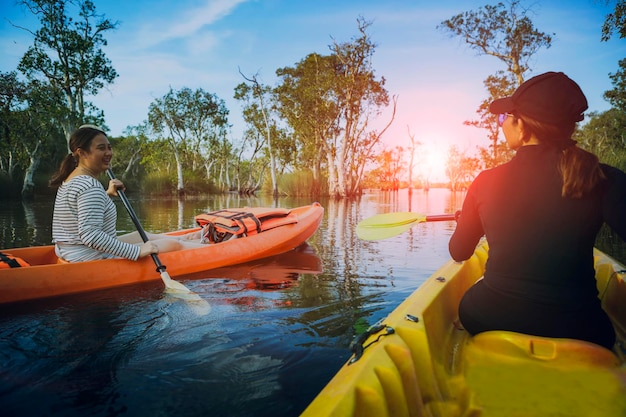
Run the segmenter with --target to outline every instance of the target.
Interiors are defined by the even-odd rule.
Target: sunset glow
[[[418,172],[421,172],[424,177],[429,183],[442,182],[447,182],[447,178],[445,174],[445,169],[447,158],[447,147],[442,146],[445,144],[430,143],[422,146],[418,149],[422,163]]]

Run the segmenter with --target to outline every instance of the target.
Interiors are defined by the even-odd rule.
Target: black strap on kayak
[[[382,323],[379,323],[372,326],[366,331],[360,335],[351,343],[350,348],[351,351],[354,355],[349,362],[349,365],[359,360],[362,356],[365,349],[374,343],[378,342],[381,337],[389,335],[394,333],[395,331],[393,328]],[[386,333],[379,335],[375,340],[364,346],[363,344],[370,336],[379,333],[382,329],[386,329]]]
[[[0,261],[1,261],[9,265],[10,268],[14,268],[23,266],[16,260],[16,259],[8,257],[7,255],[1,252],[0,253]]]

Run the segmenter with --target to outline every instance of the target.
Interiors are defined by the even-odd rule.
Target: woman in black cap
[[[506,330],[541,336],[581,339],[612,348],[615,342],[615,333],[610,321],[601,307],[595,280],[593,251],[596,235],[604,222],[626,241],[626,174],[618,169],[599,163],[596,156],[578,147],[572,137],[577,122],[582,120],[588,103],[579,86],[562,72],[548,72],[524,82],[511,97],[496,100],[490,104],[490,112],[499,115],[499,121],[509,146],[516,151],[515,157],[507,163],[481,173],[470,186],[449,245],[451,256],[458,261],[468,259],[482,236],[486,236],[489,246],[489,257],[483,279],[467,291],[459,305],[459,319],[470,335],[491,330]]]

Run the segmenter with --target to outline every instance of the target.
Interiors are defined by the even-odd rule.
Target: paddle
[[[378,214],[363,220],[357,225],[356,232],[358,237],[363,240],[379,240],[389,238],[400,234],[408,230],[416,224],[421,222],[444,221],[455,221],[455,214],[431,215],[427,216],[422,214],[410,212],[393,212],[391,213]]]
[[[156,266],[156,270],[160,273],[161,278],[166,288],[166,291],[174,294],[178,293],[191,295],[199,298],[201,298],[190,290],[181,283],[172,279],[166,270],[166,266],[161,263],[157,255],[153,253],[151,256]],[[133,222],[143,241],[147,242],[148,238],[137,217],[129,201],[122,190],[117,189],[117,192],[123,203]],[[110,167],[107,171],[109,177],[112,179],[116,178],[111,168]],[[183,298],[189,299],[191,297],[187,296]]]

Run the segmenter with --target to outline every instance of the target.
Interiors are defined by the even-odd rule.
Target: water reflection
[[[292,305],[292,301],[285,298],[283,291],[272,295],[272,291],[285,290],[298,285],[307,273],[314,278],[323,271],[322,261],[313,247],[305,243],[294,249],[285,253],[242,264],[219,268],[177,277],[177,280],[182,281],[192,290],[208,300],[211,305],[229,304],[246,311]]]
[[[19,247],[51,244],[52,201],[48,196],[41,199],[32,201],[6,200],[0,201],[0,248],[4,248]]]

